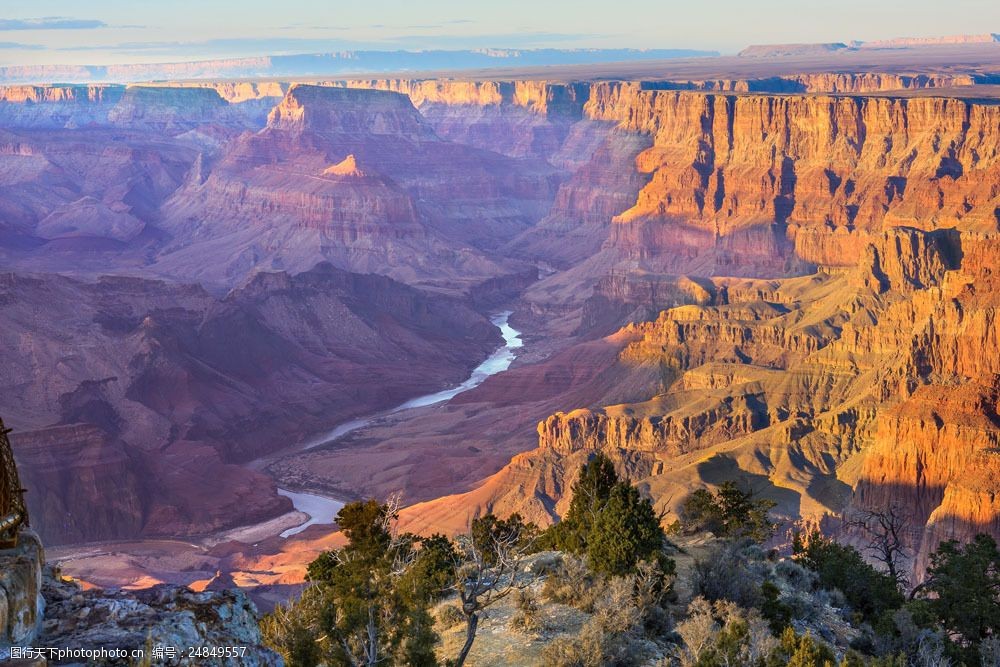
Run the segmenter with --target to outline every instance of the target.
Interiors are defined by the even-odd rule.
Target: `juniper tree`
[[[340,549],[323,553],[309,565],[307,577],[310,584],[298,601],[278,608],[263,624],[271,645],[285,656],[290,664],[309,667],[318,661],[328,665],[360,667],[403,665],[425,667],[437,664],[433,648],[437,640],[429,610],[430,603],[453,578],[455,553],[447,539],[437,536],[423,539],[395,531],[399,502],[395,497],[385,504],[372,500],[347,504],[337,515],[337,523],[348,539],[348,544]]]

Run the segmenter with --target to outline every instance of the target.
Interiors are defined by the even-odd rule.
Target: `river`
[[[507,370],[516,356],[516,350],[523,346],[519,331],[509,325],[510,310],[496,314],[490,320],[500,331],[505,343],[471,372],[470,377],[455,387],[408,400],[397,407],[370,416],[352,420],[339,425],[328,433],[307,442],[301,449],[306,450],[333,442],[384,417],[412,409],[430,406],[448,401],[457,395],[475,388],[489,377]],[[281,537],[286,538],[301,532],[311,525],[331,525],[338,511],[345,505],[344,501],[310,493],[295,492],[278,488],[278,494],[290,498],[296,510],[308,515],[308,520],[281,533]]]

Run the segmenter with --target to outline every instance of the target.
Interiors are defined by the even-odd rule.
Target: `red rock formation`
[[[158,265],[165,271],[230,285],[257,268],[304,270],[325,259],[350,270],[385,273],[410,282],[426,281],[433,273],[435,283],[453,288],[506,272],[472,247],[489,248],[513,237],[541,215],[553,193],[557,177],[553,169],[536,161],[518,161],[440,140],[405,96],[381,91],[295,85],[273,110],[264,131],[241,138],[205,179],[180,190],[167,206],[164,226],[175,238]],[[328,171],[351,155],[360,166],[359,174],[344,175]],[[205,253],[223,245],[228,255],[205,263]]]
[[[79,423],[24,432],[16,431],[13,435],[13,447],[27,487],[31,490],[27,500],[33,521],[47,543],[54,544],[77,541],[98,541],[138,534],[142,527],[144,510],[142,475],[123,444],[94,424]]]
[[[268,478],[235,464],[282,449],[354,416],[380,410],[461,379],[498,343],[495,327],[457,300],[425,294],[383,277],[348,274],[326,266],[297,276],[262,274],[224,299],[214,299],[199,288],[141,279],[107,278],[91,284],[52,276],[5,276],[0,287],[4,318],[0,366],[14,391],[4,391],[0,409],[16,431],[13,448],[33,491],[28,501],[36,524],[51,543],[155,535],[200,534],[259,521],[288,509]]]
[[[0,172],[4,173],[0,191],[0,227],[19,236],[49,239],[86,236],[125,241],[132,240],[157,213],[160,205],[184,180],[197,158],[197,149],[181,143],[168,143],[146,133],[101,129],[16,130],[0,133]],[[62,270],[68,264],[77,271],[89,261],[83,256],[74,261],[52,257]],[[33,269],[46,266],[46,261],[36,255],[24,262]],[[8,245],[17,238],[9,234],[0,239],[0,245]],[[105,260],[103,270],[109,270]]]
[[[783,94],[812,93],[862,94],[893,91],[898,92],[975,85],[982,77],[972,74],[931,73],[921,74],[904,74],[889,72],[820,72],[814,73],[791,74],[760,78],[684,80],[649,83],[647,87],[671,90],[697,90],[717,92],[758,93],[779,93]]]
[[[554,413],[538,425],[538,449],[515,457],[507,467],[470,492],[413,506],[405,519],[424,530],[455,529],[481,511],[519,512],[545,524],[565,511],[576,470],[595,450],[606,453],[665,509],[675,509],[692,487],[740,477],[778,502],[779,511],[790,519],[816,521],[828,514],[883,509],[894,504],[910,512],[909,544],[918,573],[942,539],[966,539],[983,530],[998,535],[996,450],[1000,432],[996,378],[1000,375],[1000,334],[991,258],[997,250],[997,235],[893,228],[872,235],[851,269],[773,281],[713,279],[700,304],[665,309],[655,321],[631,325],[620,333],[629,343],[620,349],[619,364],[660,368],[661,386],[648,400]]]
[[[927,564],[929,555],[945,539],[969,540],[978,532],[998,533],[1000,522],[995,501],[1000,463],[997,454],[1000,437],[996,416],[997,398],[995,387],[967,384],[963,386],[928,386],[919,388],[910,398],[886,412],[881,420],[872,445],[867,451],[853,502],[858,507],[873,510],[895,507],[906,513],[910,531],[910,545],[920,573]]]
[[[603,250],[587,259],[564,250],[552,254],[580,264],[570,273],[552,275],[527,293],[533,310],[552,322],[560,318],[559,333],[577,330],[584,320],[584,304],[608,271],[659,275],[776,277],[808,273],[812,264],[837,269],[855,265],[874,234],[887,226],[996,230],[999,195],[991,185],[998,170],[996,106],[953,99],[916,99],[740,95],[722,95],[664,90],[645,83],[593,84],[583,111],[587,118],[617,122],[620,129],[650,136],[654,145],[637,156],[637,167],[651,176],[630,207],[616,216]],[[548,225],[542,223],[526,237],[539,238]],[[554,228],[577,229],[554,216]],[[597,322],[591,311],[585,321]],[[612,308],[630,312],[624,304]]]

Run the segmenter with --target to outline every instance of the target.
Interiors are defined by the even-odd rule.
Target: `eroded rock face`
[[[268,111],[283,95],[280,84],[232,83],[202,86],[93,84],[89,85],[54,85],[38,86],[22,85],[0,86],[0,121],[7,128],[57,129],[76,129],[86,127],[113,126],[132,129],[154,130],[174,134],[200,125],[217,124],[242,129],[261,126]]]
[[[968,539],[978,532],[998,533],[996,506],[998,471],[998,306],[990,260],[998,245],[996,234],[892,228],[871,236],[853,268],[782,280],[712,279],[704,300],[663,310],[655,320],[631,325],[609,340],[620,340],[619,364],[659,367],[662,383],[649,400],[555,413],[538,424],[538,449],[515,457],[506,468],[471,492],[414,507],[411,521],[446,526],[486,509],[520,513],[544,524],[564,512],[577,470],[594,452],[604,452],[666,510],[675,510],[691,488],[737,478],[777,500],[780,513],[792,520],[818,521],[827,515],[899,507],[910,515],[907,542],[915,572],[921,572],[929,555],[943,539]]]
[[[121,100],[126,87],[114,85],[46,86],[23,86],[0,86],[0,117],[5,127],[70,128],[107,123],[109,111]]]
[[[996,227],[997,194],[991,186],[1000,167],[997,148],[1000,113],[996,107],[952,99],[908,99],[690,94],[681,92],[647,91],[625,85],[594,89],[586,111],[594,117],[619,120],[627,127],[653,135],[653,146],[638,157],[638,168],[652,176],[632,207],[617,217],[611,244],[629,256],[666,270],[682,270],[696,260],[713,261],[708,272],[759,276],[765,271],[782,274],[782,260],[795,254],[807,263],[825,264],[833,255],[839,263],[854,264],[851,254],[863,245],[851,238],[851,230],[876,231],[888,226],[909,226],[927,229],[950,227],[984,230]],[[848,234],[825,240],[827,251],[813,254],[816,241],[793,246],[795,235],[802,229],[834,230],[846,227]]]
[[[289,510],[289,501],[276,495],[272,479],[238,464],[281,449],[352,417],[387,408],[461,379],[500,343],[496,328],[458,299],[426,294],[381,276],[349,274],[325,265],[299,275],[263,274],[221,300],[199,288],[136,278],[106,278],[93,284],[55,276],[5,276],[1,287],[5,321],[0,367],[23,390],[5,392],[2,409],[14,429],[13,448],[30,492],[26,498],[36,525],[50,544],[155,535],[204,534],[228,527],[253,523]],[[63,369],[55,378],[49,368]]]
[[[158,647],[168,652],[158,659],[149,655],[155,665],[156,661],[182,665],[209,664],[213,663],[255,666],[276,666],[284,664],[279,656],[262,645],[256,607],[243,592],[236,590],[194,592],[184,587],[161,585],[134,592],[95,589],[83,590],[71,580],[64,579],[57,570],[49,568],[45,573],[43,590],[46,603],[46,613],[39,639],[46,646],[84,650],[115,649],[153,651]],[[235,647],[240,653],[223,659],[189,654],[193,647]]]
[[[837,72],[833,73],[808,73],[760,78],[734,79],[710,79],[657,83],[656,87],[671,90],[698,90],[719,92],[770,93],[866,93],[928,89],[974,85],[980,81],[985,83],[991,81],[991,77],[968,74],[952,74],[936,73],[908,75],[885,72]]]
[[[525,268],[497,262],[482,252],[513,238],[544,214],[560,178],[554,168],[536,159],[517,160],[440,139],[405,95],[386,91],[300,85],[291,87],[283,100],[271,111],[266,129],[238,140],[205,179],[178,190],[166,207],[163,227],[175,237],[157,263],[163,272],[192,274],[207,282],[232,285],[253,270],[269,268],[307,269],[321,260],[355,271],[384,273],[413,284],[432,280],[439,286],[461,287]],[[342,174],[334,168],[352,155],[356,168]],[[221,247],[226,256],[215,255]]]
[[[41,626],[45,605],[42,595],[44,552],[38,536],[29,529],[22,529],[16,546],[10,549],[0,549],[0,661],[9,656],[5,653],[10,646],[31,646]]]

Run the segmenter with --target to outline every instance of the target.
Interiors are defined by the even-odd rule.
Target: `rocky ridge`
[[[470,495],[416,506],[409,515],[427,526],[463,524],[468,511],[520,509],[541,521],[552,520],[564,503],[573,472],[590,451],[604,447],[668,507],[694,485],[740,474],[778,499],[790,520],[835,513],[884,501],[887,485],[917,488],[919,514],[913,540],[916,553],[946,535],[991,525],[992,363],[976,350],[995,349],[990,267],[996,257],[998,106],[973,99],[864,93],[904,88],[977,87],[979,74],[824,74],[589,83],[366,80],[337,85],[245,88],[231,84],[189,90],[154,87],[130,94],[138,109],[154,100],[149,119],[117,107],[122,132],[143,138],[111,151],[123,171],[138,163],[159,175],[113,196],[87,189],[51,167],[87,163],[87,156],[65,150],[67,135],[3,134],[2,166],[17,177],[3,222],[46,249],[93,234],[143,251],[129,258],[165,275],[198,278],[218,290],[242,284],[255,270],[300,272],[325,259],[356,273],[377,270],[402,281],[459,295],[539,269],[546,275],[527,291],[518,316],[570,347],[549,363],[510,377],[522,403],[502,407],[521,412],[513,430],[521,439],[526,415],[540,422],[537,452],[524,454]],[[196,315],[157,314],[142,326],[153,379],[193,372],[175,357],[205,330],[198,317],[206,317],[216,341],[240,331],[288,287],[278,279],[251,281],[252,289],[215,306],[208,295],[186,295]],[[527,443],[506,432],[489,452],[437,452],[453,468],[409,473],[405,456],[371,486],[428,481],[437,492],[465,485]],[[101,437],[76,426],[77,418],[35,420],[32,425],[70,429],[59,435],[114,471],[123,461],[116,434]],[[426,451],[394,439],[364,450],[345,464],[345,452],[322,452],[344,474],[369,468],[363,451]],[[274,107],[256,132],[230,120],[231,106],[260,102]],[[580,378],[629,382],[628,391],[578,390]],[[140,392],[174,417],[190,415],[191,405]],[[525,396],[552,387],[573,387],[559,405]],[[94,387],[71,388],[74,415],[93,402]],[[230,415],[210,416],[191,440],[218,435],[214,429]],[[892,442],[906,434],[916,449],[899,461]],[[44,207],[53,192],[77,189],[56,211]],[[459,402],[471,415],[490,387]],[[911,465],[926,446],[943,455]],[[84,212],[96,210],[108,226],[96,227]],[[236,443],[228,457],[253,450],[252,444]],[[503,410],[487,410],[495,433]],[[187,99],[199,110],[190,119],[181,112]],[[954,461],[971,457],[976,463],[959,471]]]
[[[323,431],[330,423],[392,406],[464,377],[500,340],[494,326],[459,300],[429,295],[382,277],[350,274],[325,265],[299,275],[263,274],[225,298],[213,298],[200,288],[134,278],[106,278],[94,284],[53,276],[6,276],[2,283],[6,340],[0,362],[6,377],[16,378],[21,391],[7,396],[3,413],[16,428],[11,440],[29,489],[28,506],[49,545],[75,541],[120,539],[148,535],[204,534],[273,517],[291,509],[287,500],[276,495],[272,480],[239,464]],[[53,366],[64,370],[56,379],[45,370]]]
[[[131,656],[136,651],[144,651],[151,664],[276,666],[284,664],[279,656],[263,645],[258,624],[257,608],[245,593],[234,588],[194,592],[185,587],[161,585],[137,591],[83,589],[71,579],[64,578],[57,568],[46,567],[43,590],[46,603],[46,613],[38,639],[38,645],[83,651],[122,650]],[[212,649],[232,647],[237,652],[229,656],[211,655]],[[207,650],[204,655],[195,653],[197,649]]]
[[[647,401],[560,412],[538,423],[538,449],[516,456],[506,468],[467,494],[420,504],[406,510],[406,520],[425,530],[459,527],[481,511],[517,512],[544,525],[565,512],[576,470],[596,450],[611,456],[623,473],[636,480],[666,511],[675,511],[690,488],[736,478],[774,499],[787,520],[816,522],[856,510],[880,510],[894,504],[908,511],[908,546],[917,572],[941,540],[998,531],[994,509],[997,437],[995,356],[981,351],[997,349],[996,302],[990,292],[991,271],[979,262],[996,245],[996,235],[896,228],[881,233],[866,245],[856,266],[846,270],[771,281],[713,278],[703,302],[663,310],[655,320],[629,326],[608,340],[619,345],[619,363],[660,368],[660,385]]]

